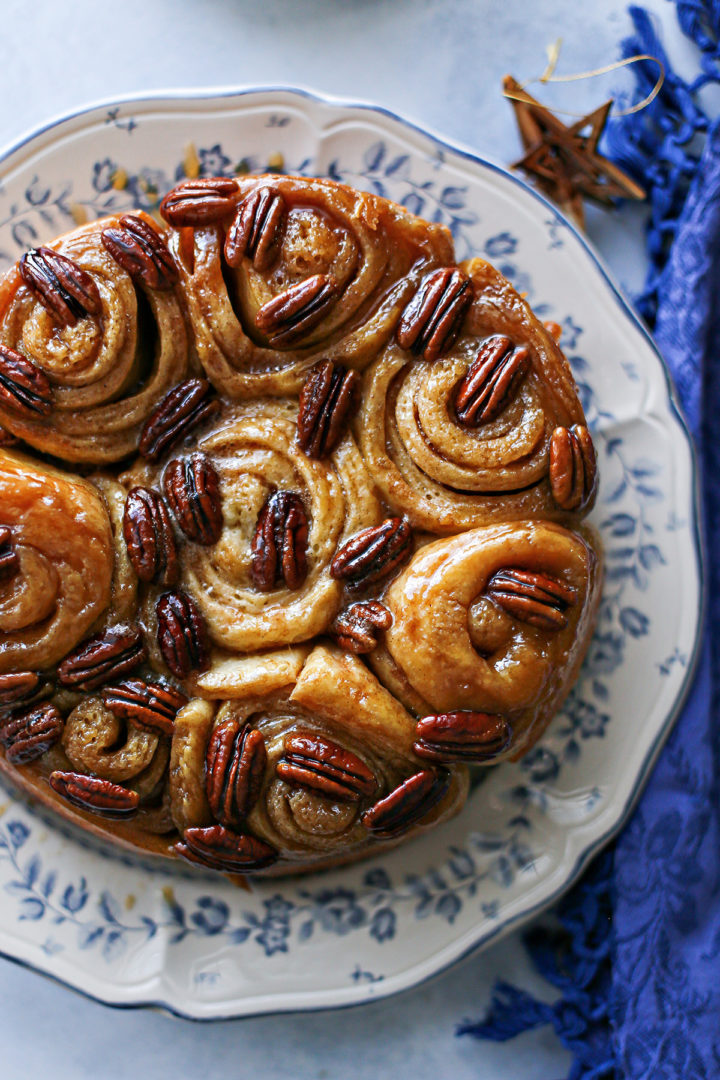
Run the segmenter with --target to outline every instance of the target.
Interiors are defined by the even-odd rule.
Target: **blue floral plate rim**
[[[690,690],[698,660],[705,599],[698,470],[696,454],[670,375],[657,346],[609,271],[585,237],[547,199],[502,166],[420,124],[372,102],[358,102],[320,93],[305,87],[262,85],[250,87],[155,91],[97,101],[57,117],[23,135],[0,151],[0,171],[10,157],[66,124],[97,111],[134,106],[182,105],[205,101],[260,95],[307,99],[318,104],[380,116],[419,135],[433,143],[440,153],[447,151],[477,166],[499,174],[537,201],[538,206],[572,234],[594,266],[626,318],[640,331],[664,374],[667,405],[682,431],[690,456],[692,484],[692,537],[699,581],[694,641],[674,702],[647,753],[629,795],[610,828],[587,845],[558,887],[536,904],[499,923],[479,939],[445,957],[443,949],[431,964],[420,964],[385,980],[356,986],[353,995],[332,1004],[310,999],[323,996],[322,989],[305,995],[305,999],[244,1012],[215,1012],[209,1019],[266,1014],[281,1011],[315,1011],[320,1009],[348,1007],[408,989],[435,975],[494,940],[555,902],[578,879],[589,860],[623,828]],[[204,1018],[164,1000],[112,1001],[44,968],[41,964],[3,950],[2,955],[51,978],[95,1000],[121,1008],[154,1007],[188,1019]]]

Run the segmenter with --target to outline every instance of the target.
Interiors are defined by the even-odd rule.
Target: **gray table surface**
[[[575,0],[288,0],[123,0],[117,3],[3,0],[0,88],[0,143],[9,144],[30,128],[99,99],[177,87],[298,85],[352,100],[378,103],[502,163],[518,155],[518,143],[509,105],[500,99],[500,79],[507,70],[522,80],[542,72],[546,45],[563,35],[562,72],[593,69],[617,58],[619,41],[632,29],[622,0],[580,4]],[[482,1080],[556,1080],[567,1073],[569,1058],[550,1031],[531,1032],[509,1044],[495,1045],[454,1037],[458,1021],[482,1014],[497,976],[513,981],[550,1001],[555,992],[532,972],[517,933],[422,986],[389,1000],[338,1012],[269,1017],[202,1025],[143,1010],[110,1010],[19,966],[0,959],[0,1023],[3,1034],[3,1080],[52,1075],[53,1080],[114,1080],[249,1077],[335,1078],[442,1077]],[[643,209],[628,207],[618,213],[591,212],[587,232],[628,292],[638,288],[644,272]],[[627,75],[616,75],[542,91],[543,101],[589,111],[619,88],[632,85]],[[682,68],[691,55],[676,24],[673,5],[663,0],[644,0],[661,23],[670,55]]]

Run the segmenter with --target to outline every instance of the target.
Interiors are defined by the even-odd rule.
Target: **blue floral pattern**
[[[163,917],[143,915],[133,919],[106,888],[94,894],[84,876],[67,882],[55,869],[46,871],[39,854],[24,854],[32,830],[23,820],[12,820],[0,828],[0,863],[6,863],[12,871],[3,888],[17,900],[19,921],[42,921],[55,928],[65,925],[76,930],[76,946],[83,951],[94,947],[106,961],[114,961],[131,941],[149,940],[163,930],[169,945],[176,945],[191,937],[222,937],[234,946],[252,942],[268,956],[288,950],[291,944],[307,942],[316,931],[341,937],[363,930],[379,945],[395,936],[400,905],[411,904],[416,919],[438,916],[452,925],[467,899],[477,896],[479,886],[486,878],[507,887],[518,873],[531,867],[533,856],[522,836],[530,827],[528,819],[516,813],[512,841],[495,834],[476,834],[466,848],[452,846],[445,873],[433,870],[422,876],[407,875],[402,886],[394,884],[386,870],[377,867],[364,872],[362,893],[345,887],[300,888],[296,902],[278,893],[262,900],[261,911],[234,912],[224,899],[204,894],[197,896],[191,909],[179,901],[172,884],[162,888]],[[485,918],[496,919],[498,903],[482,903],[481,908]],[[59,953],[65,946],[52,936],[42,947]]]
[[[0,884],[12,900],[19,925],[38,927],[32,937],[47,958],[63,952],[89,952],[112,969],[119,957],[157,938],[176,951],[210,939],[268,958],[310,949],[321,939],[359,941],[361,962],[346,965],[347,984],[377,983],[387,978],[380,956],[391,952],[409,918],[449,928],[479,924],[486,940],[502,925],[506,895],[534,884],[546,854],[540,837],[557,826],[558,792],[573,790],[587,756],[612,743],[616,712],[615,679],[651,636],[655,579],[666,576],[679,540],[690,528],[669,497],[673,487],[660,454],[656,461],[619,423],[598,388],[597,367],[584,350],[592,336],[577,311],[558,310],[548,299],[546,281],[529,272],[528,238],[510,222],[487,212],[458,169],[448,170],[443,149],[427,157],[389,137],[358,144],[357,155],[334,154],[318,163],[313,156],[286,157],[283,170],[311,175],[317,171],[397,200],[411,211],[450,227],[460,259],[474,253],[492,259],[530,299],[539,315],[562,324],[565,346],[600,453],[602,484],[594,522],[603,537],[607,560],[606,582],[595,637],[580,678],[552,728],[519,765],[502,766],[478,779],[463,816],[430,846],[408,845],[405,855],[329,876],[253,887],[252,893],[242,895],[225,884],[155,872],[159,890],[137,902],[119,898],[100,873],[75,876],[44,851],[36,817],[17,803],[0,823]],[[0,198],[0,260],[10,263],[29,246],[71,226],[73,222],[139,206],[153,212],[164,192],[186,174],[187,159],[128,168],[125,155],[143,121],[120,108],[108,110],[105,123],[114,136],[83,178],[58,182],[31,175],[20,198]],[[233,175],[265,169],[293,131],[294,118],[276,109],[269,112],[259,146],[243,145],[242,155],[221,137],[192,149],[198,175]],[[572,232],[544,206],[537,221],[546,258],[561,258]],[[689,658],[682,650],[668,651],[654,661],[667,680],[680,685]],[[593,817],[609,795],[582,775],[582,796],[574,813]],[[199,988],[226,977],[208,965],[193,975]],[[640,376],[629,361],[616,369],[631,388]]]

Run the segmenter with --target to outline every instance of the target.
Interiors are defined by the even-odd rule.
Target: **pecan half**
[[[218,542],[222,531],[223,518],[218,474],[209,459],[201,453],[194,453],[191,457],[184,459],[174,459],[167,466],[164,476],[164,486],[169,505],[182,530],[189,539],[201,545],[209,546]]]
[[[368,584],[385,578],[407,559],[412,549],[412,532],[408,520],[394,517],[359,532],[339,548],[331,564],[330,573],[332,578],[346,580],[352,585]]]
[[[93,690],[112,679],[127,674],[146,658],[146,652],[140,631],[136,628],[114,627],[85,641],[62,661],[57,670],[58,682],[63,686],[78,690]]]
[[[416,724],[416,740],[412,748],[417,756],[430,761],[441,763],[451,763],[459,761],[482,762],[496,757],[506,749],[512,737],[512,728],[503,716],[464,710],[450,713],[430,715],[423,718]]]
[[[16,413],[28,417],[46,416],[51,412],[53,401],[53,392],[49,379],[39,367],[20,353],[0,343],[0,404]]]
[[[405,308],[396,332],[396,339],[399,345],[428,361],[434,361],[447,351],[458,336],[465,313],[472,300],[473,293],[470,279],[459,269],[452,267],[436,269],[426,277],[413,298]]]
[[[142,430],[139,445],[140,454],[153,463],[158,461],[167,450],[185,436],[191,429],[204,422],[219,409],[219,403],[214,396],[214,391],[208,379],[186,379],[167,393],[147,420]]]
[[[579,510],[590,501],[596,487],[596,457],[593,443],[588,429],[583,425],[575,425],[571,428],[559,427],[555,429],[551,440],[549,473],[551,488],[554,500],[559,507],[566,510]]]
[[[26,704],[36,696],[43,687],[43,679],[39,672],[26,671],[0,675],[0,709],[5,709],[21,704]]]
[[[157,639],[164,659],[171,672],[178,678],[185,678],[194,670],[204,670],[209,662],[209,644],[205,623],[194,601],[185,592],[178,591],[165,594],[157,601],[156,610],[158,624]]]
[[[489,581],[486,591],[489,597],[516,619],[547,630],[561,630],[567,625],[567,618],[564,612],[577,601],[577,591],[572,587],[547,575],[515,568],[499,570]]]
[[[233,178],[216,177],[189,180],[182,182],[168,192],[160,204],[159,210],[162,217],[173,227],[192,227],[216,223],[232,212],[235,205],[234,197],[240,188]]]
[[[20,562],[19,557],[15,548],[12,531],[8,526],[0,526],[0,585],[9,581],[16,576],[20,569]]]
[[[307,575],[307,561],[306,556],[308,532],[307,517],[301,497],[294,492],[278,491],[269,496],[260,511],[251,547],[251,578],[256,588],[264,592],[272,591],[281,580],[288,589],[295,590],[301,587]]]
[[[63,728],[63,717],[55,706],[49,703],[44,703],[20,714],[15,714],[0,726],[0,742],[6,749],[6,759],[14,765],[24,764],[37,759],[59,741]]]
[[[268,844],[254,836],[232,832],[221,825],[205,827],[194,827],[185,829],[182,842],[175,843],[175,851],[184,858],[221,872],[242,874],[261,869],[275,862],[278,857],[278,852]]]
[[[101,241],[110,255],[129,275],[133,280],[142,284],[151,289],[165,291],[172,289],[178,280],[178,272],[171,255],[161,234],[143,219],[135,215],[124,215],[119,220],[119,225],[104,229],[101,233]]]
[[[514,347],[510,339],[502,335],[495,335],[483,343],[476,358],[456,388],[455,409],[458,420],[468,428],[493,421],[506,407],[513,398],[531,366],[528,349],[524,346]]]
[[[320,459],[331,453],[344,434],[347,418],[358,402],[361,380],[358,371],[346,369],[343,365],[327,360],[313,368],[304,383],[299,397],[298,430],[298,442],[302,450],[311,458]]]
[[[49,782],[53,790],[77,807],[90,812],[109,817],[126,817],[136,812],[139,804],[139,794],[108,780],[79,773],[56,770],[50,774]]]
[[[335,800],[355,802],[374,793],[378,784],[373,773],[357,755],[326,738],[311,732],[299,732],[285,737],[283,757],[277,762],[276,771],[278,777],[290,784],[298,784],[317,791]]]
[[[395,837],[402,834],[423,818],[444,796],[448,789],[450,780],[448,772],[431,769],[424,769],[405,780],[389,794],[363,813],[361,823],[375,836],[382,839]]]
[[[102,698],[105,705],[115,716],[130,723],[143,730],[168,737],[172,736],[176,713],[189,701],[185,694],[171,687],[155,683],[148,683],[139,679],[130,679],[102,690]]]
[[[377,645],[378,632],[389,629],[393,621],[392,615],[382,602],[376,599],[356,602],[339,613],[329,628],[331,633],[343,649],[358,654],[371,653]]]
[[[257,328],[266,334],[271,345],[278,347],[292,344],[321,322],[327,310],[335,301],[338,291],[337,283],[329,275],[317,274],[295,284],[265,303],[256,313],[255,320]]]
[[[282,194],[273,187],[263,186],[254,190],[238,205],[234,219],[227,233],[224,248],[225,259],[229,266],[237,268],[245,256],[251,259],[256,270],[260,272],[268,270],[276,260],[282,240],[286,215],[286,205]]]
[[[125,505],[123,521],[123,533],[129,557],[136,574],[141,581],[158,583],[165,586],[173,584],[177,578],[178,562],[176,542],[168,509],[162,497],[150,488],[133,487],[128,494]]]
[[[64,327],[74,326],[78,318],[100,314],[102,306],[99,291],[92,277],[73,261],[65,256],[47,247],[28,250],[20,260],[18,266],[21,277],[47,311]]]
[[[267,759],[265,744],[262,734],[248,723],[243,724],[238,719],[230,719],[215,727],[209,741],[206,757],[206,792],[211,811],[216,820],[229,827],[237,826],[250,811],[257,800],[262,786]]]

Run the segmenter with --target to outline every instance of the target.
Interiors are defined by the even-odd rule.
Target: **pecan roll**
[[[557,524],[534,521],[485,527],[435,541],[422,548],[386,591],[385,602],[394,619],[384,636],[384,644],[369,654],[370,665],[384,684],[423,720],[418,726],[416,751],[423,760],[493,762],[522,753],[537,739],[568,693],[590,642],[600,597],[601,560],[593,534],[570,532]]]
[[[247,652],[303,641],[325,630],[341,607],[344,583],[331,577],[331,564],[340,545],[362,529],[380,521],[382,516],[353,439],[347,434],[329,458],[311,460],[296,443],[297,405],[281,400],[235,407],[223,416],[216,430],[200,437],[197,446],[205,465],[217,475],[222,513],[216,520],[220,529],[212,546],[184,545],[180,552],[179,586],[194,598],[214,645],[223,649]]]
[[[62,746],[66,761],[81,775],[89,775],[110,785],[123,785],[138,810],[136,824],[147,834],[164,834],[173,829],[167,793],[170,744],[160,733],[129,724],[106,704],[99,694],[83,699],[67,717],[62,736]]]
[[[477,258],[464,266],[473,284],[474,299],[467,312],[460,337],[440,358],[430,362],[413,360],[413,353],[391,344],[379,357],[364,376],[362,407],[355,421],[358,440],[367,468],[392,511],[406,515],[414,526],[441,535],[492,523],[534,517],[570,522],[576,510],[588,513],[595,494],[589,483],[585,499],[573,502],[557,498],[557,466],[550,463],[554,430],[586,424],[570,369],[554,337],[541,325],[525,302],[497,270]]]
[[[0,449],[0,506],[4,522],[12,528],[13,546],[20,567],[0,592],[0,673],[48,668],[58,662],[82,639],[111,602],[114,564],[114,539],[106,506],[96,488],[86,481],[11,451]]]
[[[206,827],[213,822],[259,839],[279,854],[278,865],[284,873],[333,865],[336,861],[373,852],[383,843],[404,838],[449,817],[460,808],[467,792],[467,774],[462,764],[438,773],[415,757],[416,721],[355,656],[347,655],[334,646],[317,645],[312,651],[279,652],[228,661],[221,693],[227,699],[216,711],[206,702],[193,702],[177,715],[172,755],[195,781],[177,785],[173,816],[186,828]],[[422,769],[430,776],[433,795],[423,806],[393,797],[393,830],[382,831],[383,802]],[[206,782],[202,799],[197,797],[197,781]],[[368,826],[377,815],[378,829]],[[204,746],[208,753],[203,772]]]
[[[0,343],[25,358],[28,372],[10,364],[7,387],[0,389],[0,424],[32,446],[70,462],[115,463],[135,451],[142,426],[161,397],[188,374],[189,344],[175,284],[175,267],[159,231],[149,218],[130,216],[101,219],[65,235],[50,248],[43,248],[7,274],[3,282],[4,302],[0,317]],[[0,385],[5,379],[0,361]]]
[[[84,699],[67,717],[62,737],[63,749],[73,767],[80,772],[85,772],[116,783],[135,781],[135,786],[142,785],[141,777],[149,770],[157,753],[161,754],[167,764],[169,749],[158,734],[132,725],[127,725],[105,704],[100,696],[92,696]],[[144,786],[143,793],[148,793]]]
[[[236,208],[223,225],[214,221],[191,230],[171,229],[169,242],[178,266],[200,358],[208,377],[224,395],[237,399],[252,395],[298,393],[309,369],[319,360],[337,360],[357,370],[366,366],[391,336],[397,322],[428,271],[453,261],[451,236],[443,226],[426,224],[386,200],[325,180],[283,176],[261,176],[239,180]]]

